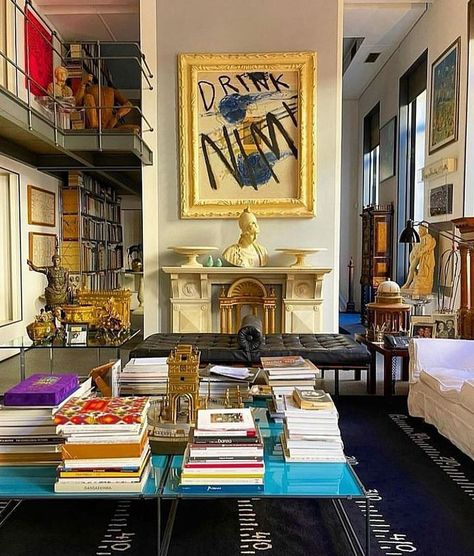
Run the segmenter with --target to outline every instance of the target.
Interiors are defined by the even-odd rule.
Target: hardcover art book
[[[323,390],[305,389],[295,388],[293,395],[294,400],[301,409],[316,409],[333,408],[334,405],[331,396]]]
[[[264,356],[260,358],[262,365],[264,369],[285,369],[304,368],[308,366],[304,358],[300,356]]]
[[[109,398],[96,398],[82,399],[74,398],[67,402],[55,415],[54,420],[55,424],[61,427],[71,427],[84,425],[89,426],[108,425],[106,426],[139,425],[146,419],[146,414],[149,404],[149,398],[145,397],[111,397]]]
[[[255,430],[255,425],[250,408],[243,408],[241,409],[222,409],[200,410],[198,411],[197,429],[202,430],[216,431],[235,430]]]
[[[78,388],[79,383],[77,375],[62,375],[40,374],[34,374],[5,392],[3,402],[5,406],[53,406],[57,405]]]

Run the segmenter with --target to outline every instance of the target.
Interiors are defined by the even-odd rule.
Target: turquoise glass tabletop
[[[100,497],[156,497],[160,491],[167,460],[167,456],[152,456],[152,471],[141,493],[117,492],[89,492],[67,493],[54,493],[54,485],[56,478],[56,465],[36,466],[6,466],[0,467],[0,499],[48,498],[85,497],[95,496]]]
[[[348,463],[287,463],[284,459],[280,441],[281,425],[270,424],[265,428],[260,429],[265,445],[264,461],[265,465],[265,472],[263,489],[254,486],[208,487],[181,487],[179,483],[183,456],[173,456],[171,466],[163,491],[164,498],[189,497],[236,497],[252,495],[258,497],[323,497],[334,498],[365,497],[365,490],[359,479]]]

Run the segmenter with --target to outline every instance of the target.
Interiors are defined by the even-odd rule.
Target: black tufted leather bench
[[[360,377],[360,369],[366,369],[369,378],[370,355],[366,347],[356,342],[348,335],[338,334],[273,334],[265,336],[262,344],[258,350],[247,352],[241,349],[238,344],[236,335],[211,333],[202,334],[164,333],[158,333],[148,337],[131,352],[130,357],[167,357],[170,351],[179,344],[193,344],[201,351],[201,363],[207,363],[229,365],[234,364],[259,365],[261,356],[276,356],[299,355],[310,360],[321,369],[335,369],[335,395],[339,393],[339,370],[357,370]]]

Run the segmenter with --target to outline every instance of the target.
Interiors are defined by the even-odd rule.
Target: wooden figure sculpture
[[[88,128],[97,129],[99,126],[99,116],[102,129],[112,129],[116,127],[120,119],[130,112],[133,105],[117,90],[111,87],[98,85],[93,83],[93,76],[89,74],[83,79],[75,97],[77,106],[84,106],[86,110],[86,120]]]
[[[170,354],[167,360],[168,368],[168,391],[169,413],[170,419],[173,423],[177,423],[180,402],[182,398],[186,399],[188,403],[188,418],[190,423],[194,423],[196,419],[196,413],[199,406],[199,372],[200,352],[190,345],[178,345]]]

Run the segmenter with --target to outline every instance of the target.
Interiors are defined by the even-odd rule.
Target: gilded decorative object
[[[260,230],[257,221],[256,216],[247,207],[241,214],[239,218],[239,225],[241,232],[238,242],[226,248],[222,256],[228,262],[234,266],[243,267],[253,267],[266,266],[268,259],[267,249],[256,241]]]
[[[199,372],[200,352],[190,345],[178,345],[170,354],[167,360],[168,368],[168,395],[169,418],[173,423],[177,423],[180,402],[183,397],[188,402],[188,419],[190,423],[195,423],[196,419],[196,413],[199,406]]]
[[[51,340],[55,336],[56,330],[53,313],[49,311],[45,311],[42,309],[39,315],[35,316],[35,321],[26,326],[26,330],[29,337],[33,342],[41,342]]]
[[[167,249],[172,250],[177,253],[183,255],[187,257],[187,261],[180,266],[185,267],[202,267],[203,265],[197,261],[197,257],[204,254],[208,252],[217,250],[217,247],[201,246],[172,246]]]
[[[127,337],[129,326],[125,326],[123,322],[120,314],[116,309],[113,298],[110,298],[102,308],[98,309],[97,327],[99,336],[106,343],[114,345],[119,344]]]
[[[71,324],[78,323],[85,323],[92,327],[96,326],[98,315],[98,307],[91,305],[78,305],[73,304],[69,305],[63,305],[61,308],[63,312],[63,322]]]
[[[283,53],[183,54],[179,56],[179,128],[180,152],[181,218],[232,218],[238,216],[244,207],[249,205],[256,214],[267,217],[314,217],[315,166],[315,108],[316,54],[312,52],[287,52]]]
[[[291,268],[304,268],[311,267],[311,265],[307,264],[306,257],[311,254],[317,253],[323,251],[327,251],[327,248],[279,248],[275,250],[296,257],[296,261],[289,267]]]
[[[423,295],[432,293],[434,276],[435,262],[435,257],[434,252],[436,245],[436,240],[429,234],[428,229],[424,226],[420,226],[419,229],[420,242],[413,244],[412,250],[410,254],[410,264],[407,279],[401,288],[402,292],[406,292],[410,294]]]
[[[84,289],[77,290],[76,297],[77,302],[81,305],[94,305],[98,309],[102,309],[110,300],[112,303],[114,312],[118,314],[123,326],[128,329],[131,323],[130,315],[131,299],[132,292],[128,289],[91,291]],[[97,316],[95,321],[91,323],[93,327],[97,327]]]
[[[227,290],[225,286],[222,286],[221,293],[219,297],[220,323],[220,332],[226,334],[236,333],[242,318],[241,309],[246,306],[251,308],[254,315],[259,308],[263,314],[263,328],[264,334],[275,334],[276,295],[273,287],[267,288],[263,283],[254,278],[239,278],[233,282]]]

